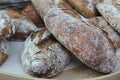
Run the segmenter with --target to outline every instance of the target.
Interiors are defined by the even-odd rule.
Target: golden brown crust
[[[24,14],[32,20],[34,24],[38,26],[39,27],[44,27],[44,23],[41,17],[39,16],[34,7],[32,4],[30,4],[25,7],[27,8],[23,8],[25,9],[21,12]]]
[[[73,8],[74,8],[80,13],[84,16],[88,18],[97,16],[98,14],[97,10],[96,10],[94,5],[92,1],[93,0],[67,0],[71,5]]]
[[[64,12],[71,15],[76,18],[78,19],[82,19],[77,12],[71,9],[67,9],[65,10],[63,9]]]
[[[22,13],[23,12],[19,10],[14,8],[9,8],[5,9],[9,17],[15,19],[25,19],[31,22],[31,21],[27,16]]]
[[[2,65],[5,61],[6,59],[7,61],[8,55],[8,51],[9,47],[8,43],[5,38],[0,38],[0,65]]]
[[[15,29],[15,33],[12,33],[12,37],[11,35],[10,39],[15,40],[24,40],[33,32],[37,30],[37,26],[36,28],[35,24],[33,24],[32,20],[24,14],[22,13],[23,12],[17,9],[12,8],[8,8],[4,10],[9,17],[11,21],[9,24],[12,24],[10,23],[14,24],[15,28],[13,29]],[[6,30],[6,35],[8,31],[5,27],[4,32],[4,34]]]
[[[2,52],[0,52],[1,55],[2,53],[2,57],[0,59],[0,64],[4,63],[5,61],[8,57],[8,55],[6,53]]]
[[[55,7],[58,8],[67,9],[71,9],[71,6],[64,0],[32,0],[32,2],[34,5],[34,6],[39,14],[42,18],[43,20],[45,16],[50,9]]]

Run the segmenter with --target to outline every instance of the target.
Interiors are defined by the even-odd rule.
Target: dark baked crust
[[[96,27],[100,28],[102,31],[106,33],[108,38],[111,40],[117,50],[120,46],[120,37],[118,33],[105,21],[102,17],[93,17],[95,18],[90,18],[89,21],[93,23]]]
[[[34,7],[32,4],[30,4],[25,7],[27,8],[23,8],[25,9],[21,12],[31,19],[34,24],[39,27],[44,27],[44,22],[40,16],[39,16]]]
[[[1,38],[0,39],[0,65],[1,65],[7,60],[8,56],[8,52],[9,46],[7,41],[5,40],[7,39]]]
[[[22,13],[23,12],[19,10],[14,8],[6,8],[5,10],[10,18],[15,19],[25,19],[31,22],[32,22],[31,19],[30,19],[25,15]]]
[[[70,61],[70,56],[69,51],[68,51],[55,40],[51,35],[46,28],[39,30],[33,33],[29,36],[25,42],[25,45],[23,53],[21,57],[23,67],[26,72],[31,75],[38,77],[44,77],[46,78],[54,76],[61,72],[64,68]]]
[[[50,9],[56,7],[57,8],[68,9],[72,9],[70,5],[64,0],[34,0],[36,1],[32,0],[32,2],[34,5],[34,6],[39,14],[42,18],[43,20],[45,16]],[[38,8],[38,6],[39,6],[39,7]]]
[[[74,9],[75,9],[84,16],[88,18],[94,17],[98,15],[98,13],[95,7],[95,5],[94,5],[92,0],[67,0]]]
[[[15,32],[10,38],[10,39],[15,40],[24,40],[33,32],[37,30],[37,28],[33,23],[31,19],[24,14],[22,13],[23,12],[17,9],[12,8],[8,8],[6,9],[5,10],[7,14],[10,18],[11,19],[11,23],[13,23],[15,27]]]

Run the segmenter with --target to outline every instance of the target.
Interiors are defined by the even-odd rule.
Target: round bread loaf
[[[21,57],[22,64],[24,69],[28,74],[38,77],[45,77],[45,78],[54,76],[61,72],[70,61],[70,58],[69,51],[68,51],[55,40],[50,34],[46,28],[39,30],[38,31],[33,33],[29,36],[25,42],[25,45],[23,53]]]

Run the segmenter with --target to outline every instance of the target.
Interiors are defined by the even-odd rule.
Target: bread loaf
[[[100,4],[96,4],[98,5],[96,6],[98,10],[104,18],[114,29],[120,33],[120,11],[115,7],[111,4],[99,3]]]
[[[112,4],[112,0],[92,0],[92,2],[96,5],[100,3],[111,4]]]
[[[45,26],[43,21],[36,11],[33,5],[31,4],[30,4],[26,6],[22,12],[24,14],[31,19],[34,24],[38,27],[44,27]]]
[[[116,31],[101,17],[95,17],[93,18],[88,19],[91,21],[89,22],[91,22],[96,26],[106,33],[108,37],[113,43],[116,49],[118,49],[120,46],[120,37]]]
[[[119,10],[120,10],[120,0],[112,0],[113,5]]]
[[[94,5],[92,0],[67,0],[74,9],[75,9],[84,16],[88,18],[94,17],[98,15],[98,13],[95,7],[95,5]]]
[[[17,40],[15,39],[20,40],[25,40],[30,34],[32,32],[36,31],[38,29],[28,17],[23,14],[22,13],[22,12],[16,9],[10,8],[3,10],[7,16],[8,16],[11,21],[10,24],[13,24],[15,27],[14,36],[13,34],[12,39],[14,39]]]
[[[70,5],[67,3],[65,2],[67,1],[61,0],[31,0],[34,5],[34,7],[35,7],[37,11],[44,20],[44,18],[49,9],[56,7],[58,8],[67,9],[72,9]]]
[[[15,27],[11,19],[7,14],[6,11],[2,10],[0,12],[0,37],[4,37],[7,38],[13,36],[13,35],[15,32]]]
[[[91,68],[104,73],[109,73],[114,72],[117,68],[117,60],[115,50],[113,46],[113,45],[103,33],[100,29],[93,25],[88,23],[86,24],[87,21],[85,22],[79,19],[78,19],[71,14],[66,13],[66,10],[57,8],[52,8],[54,9],[50,9],[44,19],[45,23],[45,24],[48,29],[61,44],[62,44],[75,55],[76,55],[76,57]]]
[[[8,41],[7,43],[6,39],[2,38],[0,38],[0,65],[1,65],[5,62],[8,57],[8,52],[9,48]]]
[[[23,67],[26,72],[31,75],[38,77],[44,77],[46,78],[54,76],[61,72],[70,61],[70,56],[69,51],[68,51],[62,46],[54,39],[46,28],[42,28],[44,29],[41,29],[33,33],[29,36],[25,42],[25,45],[23,53],[21,57]]]

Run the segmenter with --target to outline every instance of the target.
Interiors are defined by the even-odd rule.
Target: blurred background
[[[30,3],[30,0],[0,0],[0,9],[4,9],[9,7],[10,8],[14,8],[23,9],[23,7]]]

